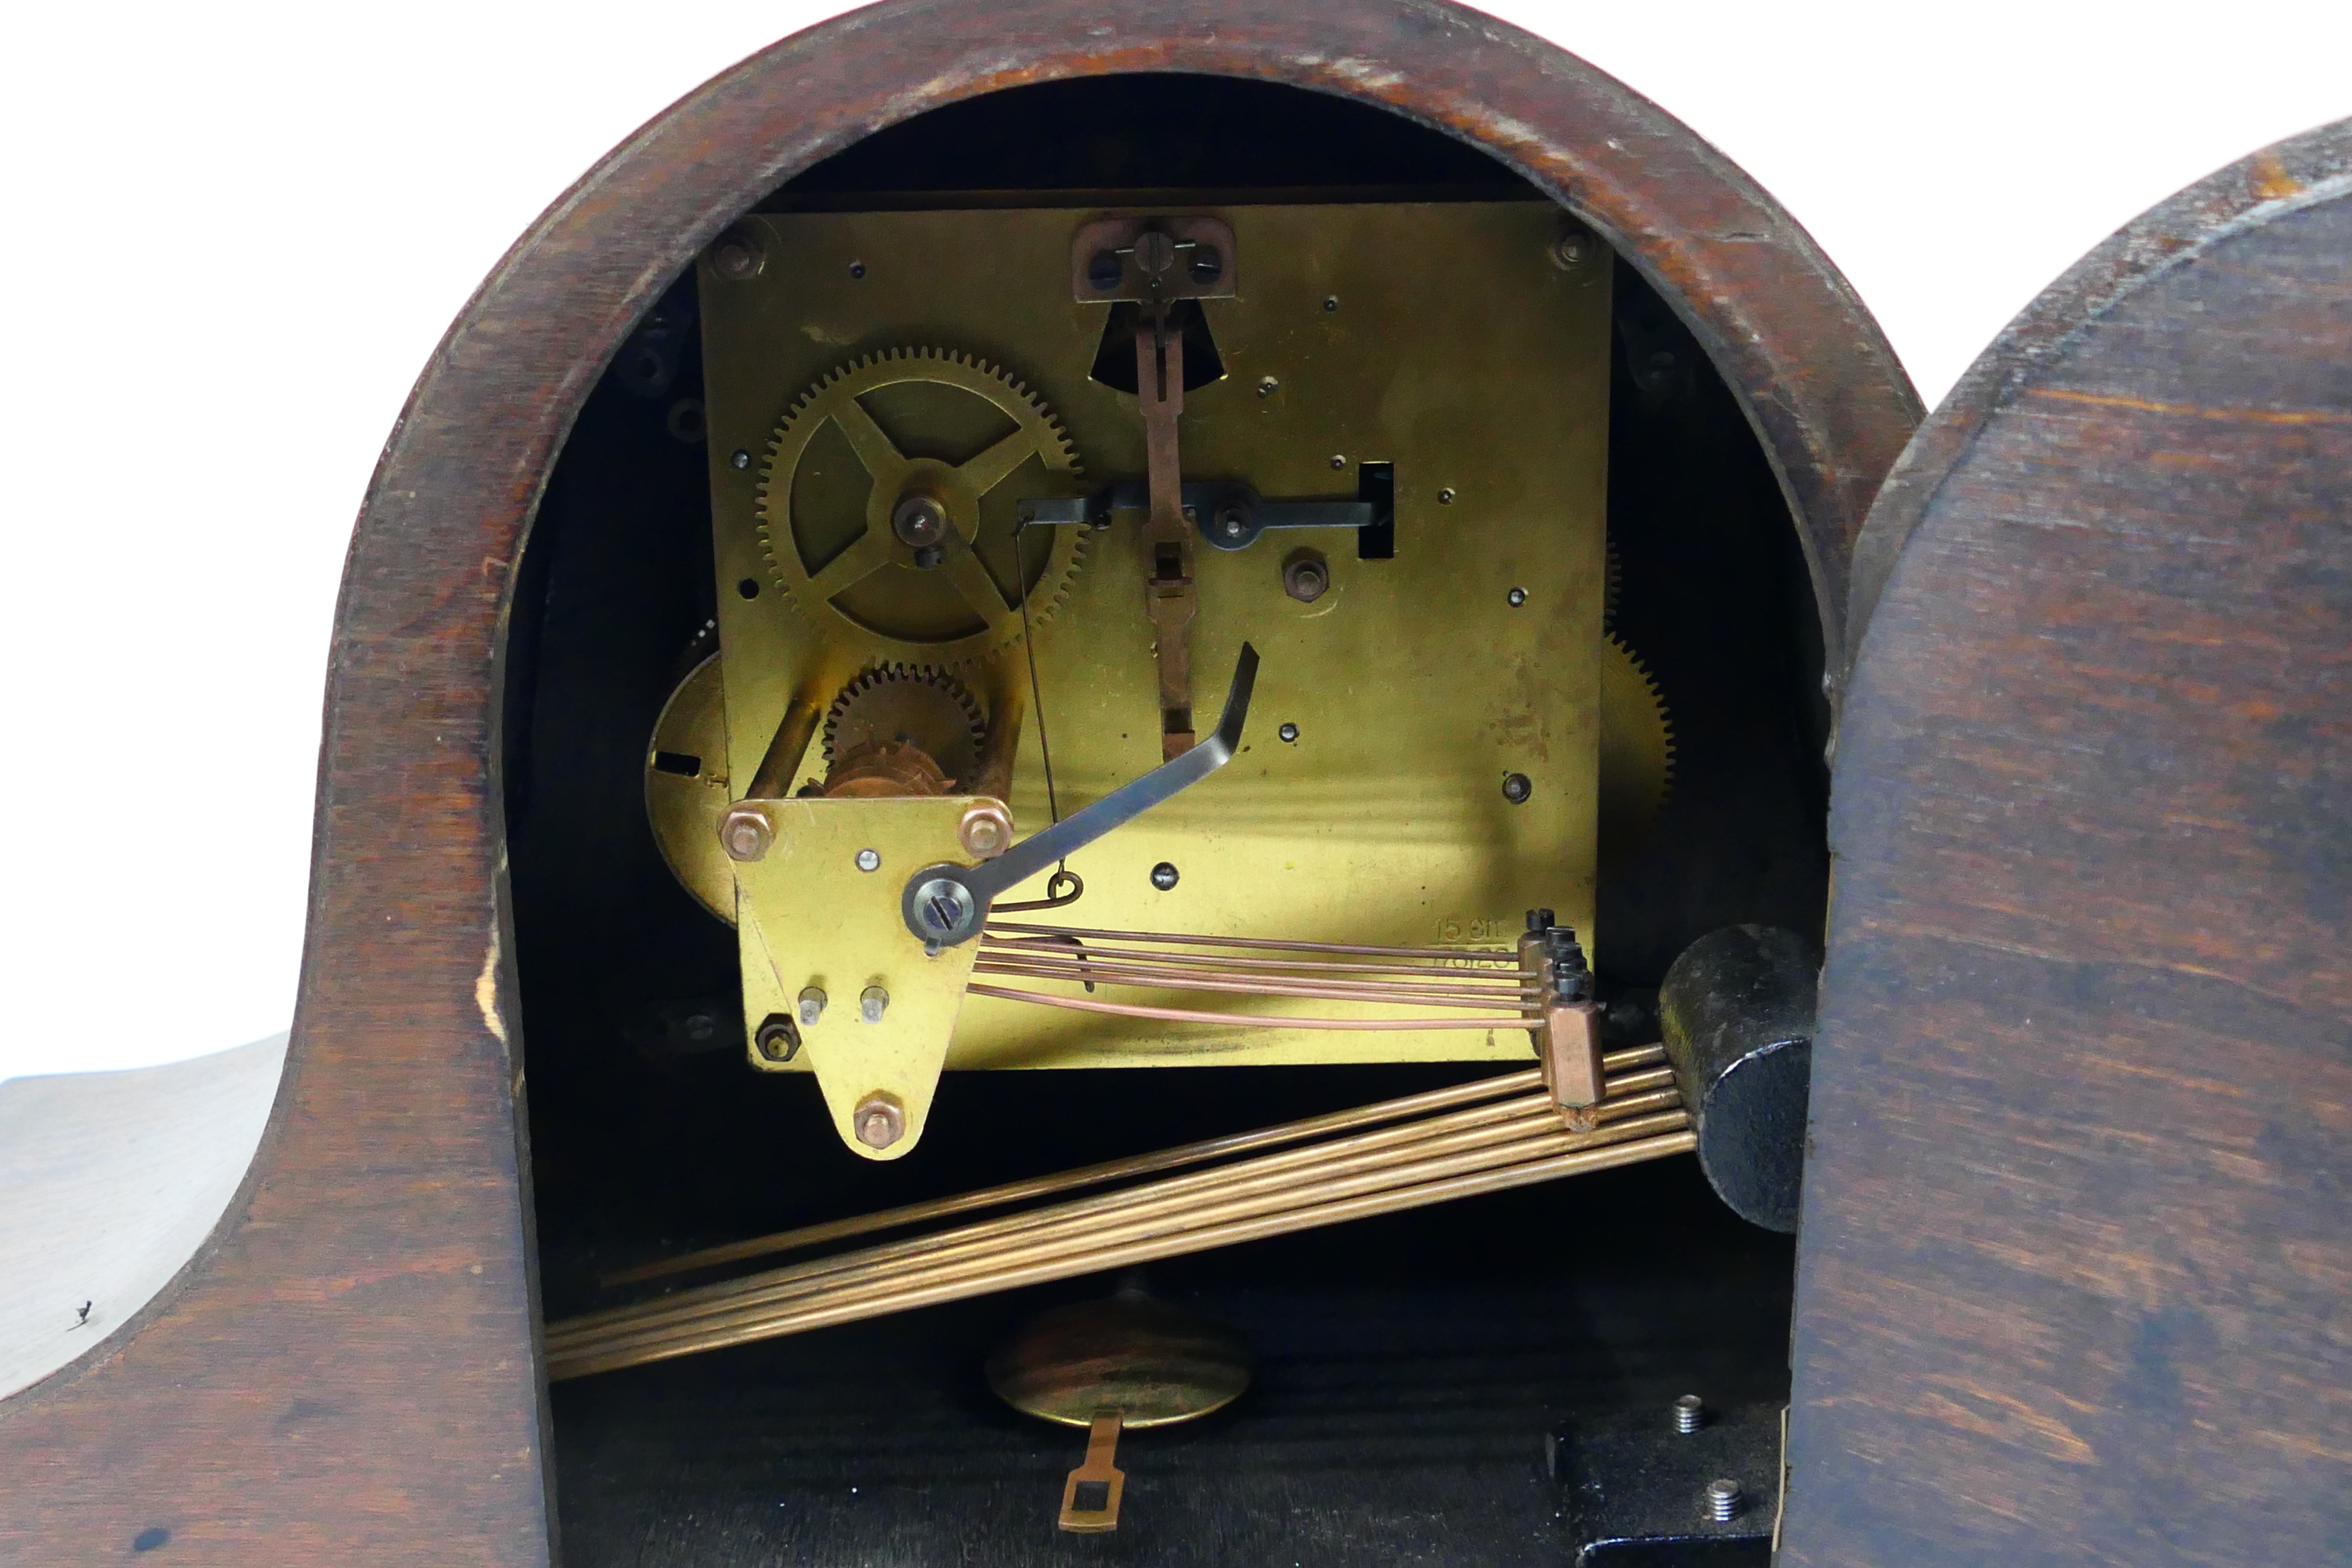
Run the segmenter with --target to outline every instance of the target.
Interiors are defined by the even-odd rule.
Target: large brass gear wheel
[[[1025,496],[1077,494],[1080,467],[1062,427],[1034,394],[1003,372],[968,355],[910,346],[858,359],[827,374],[796,399],[771,443],[759,492],[760,533],[772,573],[789,600],[844,643],[877,661],[903,658],[951,666],[982,657],[1022,637],[1025,595],[1028,625],[1040,624],[1058,607],[1081,561],[1086,529],[1034,528],[1015,539],[1015,504]],[[945,513],[945,536],[929,552],[893,528],[894,512],[917,497]]]
[[[851,679],[829,705],[823,731],[824,754],[828,763],[838,762],[846,752],[878,742],[912,743],[934,763],[951,782],[968,785],[976,773],[985,730],[978,702],[961,682],[942,669],[902,664],[872,667]]]
[[[1665,805],[1673,785],[1675,746],[1672,719],[1655,681],[1637,654],[1613,634],[1601,641],[1598,827],[1603,845],[1622,851],[1640,842],[1650,831]]]

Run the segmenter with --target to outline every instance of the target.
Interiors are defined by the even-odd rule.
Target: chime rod
[[[1128,958],[1171,965],[1212,966],[1231,969],[1265,969],[1282,972],[1319,972],[1426,976],[1468,982],[1515,984],[1523,972],[1517,969],[1475,969],[1414,960],[1400,960],[1391,963],[1291,957],[1264,958],[1237,953],[1197,954],[1026,937],[993,937],[983,939],[981,953],[1058,955],[1072,958]]]
[[[1257,939],[1065,927],[1032,923],[990,921],[985,933],[1011,932],[1050,937],[1133,942],[1201,947],[1213,947],[1490,963],[1516,969],[1519,962],[1516,950],[1426,948],[1326,943],[1273,939]]]
[[[1213,1178],[1156,1184],[1020,1217],[1034,1223],[973,1226],[925,1238],[929,1245],[879,1247],[822,1260],[816,1265],[728,1282],[606,1315],[601,1322],[562,1322],[550,1329],[550,1348],[572,1352],[613,1342],[640,1342],[675,1335],[699,1322],[814,1294],[844,1292],[866,1282],[963,1265],[985,1268],[1012,1250],[1084,1242],[1114,1227],[1180,1212],[1190,1205],[1271,1192],[1276,1205],[1291,1201],[1285,1192],[1306,1179],[1412,1165],[1442,1153],[1517,1142],[1557,1121],[1547,1117],[1539,1095],[1510,1103],[1515,1114],[1506,1120],[1457,1129],[1445,1135],[1360,1151],[1336,1160],[1318,1160],[1303,1170],[1283,1157],[1219,1170]]]
[[[1540,1083],[1540,1070],[1529,1068],[1371,1104],[876,1212],[819,1223],[641,1265],[601,1277],[600,1285],[610,1288],[810,1247],[874,1232],[1033,1199],[1132,1176],[1144,1175],[1433,1112],[1533,1089]],[[1663,1047],[1652,1045],[1604,1059],[1628,1068],[1663,1059]]]
[[[1326,1184],[1346,1176],[1389,1170],[1401,1181],[1447,1153],[1528,1142],[1528,1131],[1559,1131],[1556,1114],[1543,1095],[1482,1110],[1510,1114],[1475,1121],[1476,1111],[1437,1120],[1453,1124],[1423,1137],[1397,1138],[1408,1128],[1256,1161],[981,1225],[710,1286],[683,1295],[552,1325],[549,1336],[551,1351],[571,1354],[618,1340],[634,1343],[669,1337],[691,1324],[807,1295],[845,1292],[868,1279],[889,1279],[954,1267],[991,1267],[1008,1253],[1059,1244],[1091,1246],[1130,1226],[1174,1214],[1186,1226],[1199,1222],[1204,1202],[1230,1205],[1260,1194],[1277,1205],[1297,1202],[1302,1181]],[[1669,1068],[1633,1076],[1647,1089],[1653,1078],[1662,1080],[1654,1092],[1631,1094],[1599,1108],[1610,1119],[1676,1106]],[[1627,1136],[1622,1127],[1568,1135],[1587,1142]]]
[[[1633,1141],[1577,1151],[1216,1226],[1197,1231],[1144,1238],[1077,1255],[1045,1259],[991,1278],[952,1279],[911,1285],[882,1300],[820,1302],[765,1318],[734,1324],[688,1343],[551,1363],[550,1378],[560,1380],[954,1300],[1009,1289],[1115,1268],[1509,1189],[1689,1152],[1696,1147],[1696,1136],[1685,1129]]]
[[[1533,1029],[1539,1021],[1525,1016],[1458,1018],[1446,1016],[1413,1019],[1351,1019],[1228,1013],[1118,1004],[974,984],[967,985],[967,994],[1102,1015],[1168,1021],[1285,1029],[1401,1031],[1440,1029]]]
[[[1213,973],[1130,965],[993,961],[984,956],[974,964],[974,973],[1045,980],[1066,980],[1153,990],[1181,990],[1435,1007],[1491,1008],[1537,1000],[1534,992],[1469,992],[1342,982],[1302,983],[1250,975],[1218,976]]]
[[[604,1324],[683,1317],[761,1291],[841,1272],[876,1261],[908,1260],[1071,1221],[1086,1223],[1160,1194],[1192,1194],[1211,1191],[1236,1172],[1299,1172],[1329,1158],[1412,1145],[1464,1129],[1528,1118],[1549,1104],[1538,1076],[1538,1081],[1517,1096],[1478,1103],[1387,1127],[1357,1131],[1307,1146],[1277,1151],[1209,1170],[1065,1201],[956,1227],[799,1262],[734,1279],[715,1282],[652,1301],[607,1308],[550,1326],[551,1335],[574,1335]]]

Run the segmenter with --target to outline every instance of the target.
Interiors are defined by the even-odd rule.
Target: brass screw
[[[740,805],[730,809],[720,822],[719,836],[723,848],[730,858],[739,862],[753,862],[761,858],[773,842],[774,828],[764,813],[756,806]]]
[[[904,1113],[897,1100],[888,1094],[877,1091],[866,1097],[853,1111],[853,1126],[859,1142],[875,1150],[885,1149],[896,1143],[904,1133]]]
[[[959,842],[965,852],[982,859],[992,858],[1009,847],[1013,835],[1013,826],[1008,814],[1003,807],[992,804],[981,804],[968,808],[958,826]]]

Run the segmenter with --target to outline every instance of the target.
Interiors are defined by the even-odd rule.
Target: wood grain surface
[[[2096,251],[2014,326],[1923,431],[1871,520],[1862,561],[1883,575],[1844,712],[1831,819],[1835,881],[1801,1247],[1786,1562],[1793,1564],[2320,1563],[2352,1559],[2352,122],[2272,149],[2182,195]]]
[[[493,778],[502,617],[530,518],[563,435],[615,344],[696,250],[782,180],[888,123],[989,90],[1077,75],[1170,70],[1276,79],[1386,107],[1490,151],[1604,232],[1677,306],[1750,411],[1801,524],[1831,647],[1839,646],[1848,555],[1867,503],[1917,417],[1917,403],[1875,327],[1798,225],[1718,154],[1642,98],[1544,42],[1464,8],[1410,0],[1265,6],[1224,0],[1093,4],[921,0],[875,6],[786,40],[715,79],[630,139],[562,196],[499,266],[433,355],[388,443],[355,530],[331,652],[306,958],[285,1080],[256,1166],[213,1239],[131,1332],[0,1406],[0,1561],[29,1567],[142,1556],[159,1563],[541,1563],[553,1552],[525,1178],[518,1154],[520,1029],[500,935],[502,847]]]

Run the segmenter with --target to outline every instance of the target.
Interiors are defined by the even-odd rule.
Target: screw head
[[[746,470],[751,467],[751,456],[747,449],[738,448],[730,454],[730,461],[732,467],[739,470]]]
[[[887,1093],[876,1092],[862,1100],[853,1111],[853,1128],[859,1142],[875,1150],[887,1149],[899,1140],[904,1131],[904,1112],[896,1099]]]
[[[1591,242],[1587,237],[1580,234],[1563,236],[1552,246],[1551,254],[1553,261],[1563,269],[1572,269],[1582,263],[1591,252]]]
[[[1325,563],[1313,557],[1301,557],[1286,563],[1283,574],[1284,588],[1288,595],[1300,603],[1314,603],[1325,594],[1330,584],[1329,571]]]
[[[949,517],[945,507],[938,499],[927,494],[917,493],[905,496],[898,501],[892,512],[891,526],[896,536],[906,544],[918,547],[940,542],[948,535]]]
[[[791,1061],[800,1047],[801,1038],[792,1019],[781,1014],[772,1014],[762,1022],[755,1035],[756,1047],[762,1059],[780,1063]]]
[[[1279,740],[1286,743],[1296,743],[1300,734],[1299,727],[1294,722],[1284,722],[1279,727],[1277,732]]]
[[[973,911],[971,891],[953,880],[943,877],[928,879],[915,892],[912,903],[929,939],[956,939],[971,921]]]
[[[1707,1515],[1713,1521],[1723,1522],[1735,1519],[1740,1511],[1744,1500],[1742,1488],[1738,1480],[1727,1478],[1710,1481],[1704,1491]]]
[[[1507,596],[1507,603],[1513,607],[1520,607],[1526,603],[1528,596],[1526,590],[1521,587],[1515,586],[1508,590]]]
[[[1174,242],[1167,234],[1157,231],[1146,231],[1136,237],[1132,252],[1136,264],[1147,275],[1156,279],[1167,273],[1174,263],[1176,253]]]
[[[1279,383],[1276,377],[1270,374],[1262,377],[1257,384],[1256,388],[1257,395],[1263,398],[1272,395],[1279,387]]]
[[[1675,1429],[1678,1434],[1688,1435],[1698,1431],[1705,1422],[1706,1412],[1703,1400],[1696,1394],[1684,1394],[1674,1402],[1673,1415]]]
[[[1502,792],[1506,799],[1515,805],[1523,804],[1531,797],[1532,784],[1527,774],[1515,772],[1506,774],[1502,783]]]
[[[724,234],[712,248],[711,260],[714,270],[730,281],[748,281],[759,276],[764,267],[765,256],[762,248],[748,231],[736,227]]]
[[[1327,296],[1323,302],[1322,308],[1327,311],[1336,311],[1339,306],[1339,300],[1336,295]]]
[[[877,850],[869,847],[858,849],[855,857],[855,862],[858,869],[864,872],[873,872],[878,870],[881,863],[880,856]]]
[[[999,805],[985,804],[971,806],[959,824],[959,843],[965,852],[983,859],[994,858],[1009,847],[1013,835],[1013,826],[1008,813]]]
[[[1341,454],[1334,454],[1329,459],[1329,467],[1335,470],[1344,469],[1347,463],[1345,456]]]
[[[1451,505],[1456,498],[1456,491],[1451,487],[1440,489],[1437,494],[1437,500],[1441,505]]]
[[[861,279],[866,276],[867,268],[866,264],[861,260],[851,262],[848,270],[853,279]]]
[[[1154,865],[1150,873],[1150,880],[1154,888],[1162,891],[1171,890],[1178,883],[1180,879],[1178,868],[1171,863],[1164,861]]]
[[[752,862],[761,859],[773,842],[774,830],[765,813],[757,807],[740,805],[730,809],[722,818],[719,826],[720,843],[730,858],[739,862]]]

